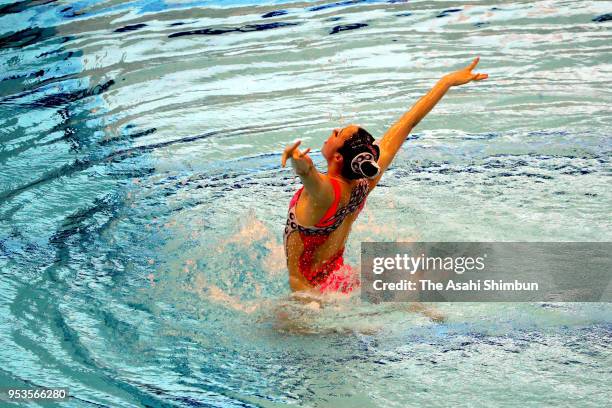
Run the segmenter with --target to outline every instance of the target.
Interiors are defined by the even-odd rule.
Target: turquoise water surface
[[[106,1],[0,0],[0,385],[26,387],[69,387],[72,398],[56,406],[87,407],[278,407],[288,405],[310,407],[560,407],[602,407],[610,403],[612,308],[607,303],[468,303],[435,305],[448,319],[441,324],[396,305],[367,305],[357,298],[336,301],[321,311],[291,302],[281,238],[288,202],[299,183],[289,169],[280,169],[280,151],[298,137],[323,171],[325,165],[318,149],[333,128],[357,122],[377,138],[443,75],[481,56],[478,71],[490,74],[488,80],[452,89],[416,129],[366,205],[347,245],[347,261],[357,266],[361,241],[610,241],[612,122],[610,103],[612,1],[431,2],[427,1]],[[278,327],[279,309],[295,318],[295,328]]]

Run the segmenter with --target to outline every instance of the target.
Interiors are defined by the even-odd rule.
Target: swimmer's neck
[[[355,180],[350,180],[341,175],[342,163],[341,161],[340,164],[336,161],[328,161],[327,166],[328,164],[327,176],[333,178],[346,184],[350,186],[353,185]]]

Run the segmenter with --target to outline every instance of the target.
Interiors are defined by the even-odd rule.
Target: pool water
[[[367,305],[355,297],[335,300],[322,310],[290,301],[281,235],[288,202],[299,183],[290,170],[279,168],[282,148],[300,137],[321,170],[325,167],[319,149],[333,128],[357,122],[377,138],[443,75],[482,56],[477,72],[489,73],[489,80],[452,89],[418,126],[367,203],[347,245],[347,260],[357,267],[361,241],[610,241],[612,128],[610,36],[612,1],[473,2],[469,4],[419,1],[106,1],[0,0],[0,385],[26,387],[68,387],[72,396],[65,406],[340,407],[606,406],[611,398],[611,306],[606,303],[470,303],[434,305],[448,319],[438,324],[397,304]],[[279,324],[279,311],[291,317],[294,327]]]

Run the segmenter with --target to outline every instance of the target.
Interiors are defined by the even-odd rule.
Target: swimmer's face
[[[350,125],[341,129],[339,128],[334,129],[331,134],[328,138],[324,143],[322,149],[322,154],[328,161],[333,160],[341,160],[342,156],[338,153],[338,149],[342,147],[345,141],[351,137],[354,133],[358,131],[359,127],[355,125]]]

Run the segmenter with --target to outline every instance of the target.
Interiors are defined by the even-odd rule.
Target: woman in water
[[[378,144],[366,130],[356,125],[350,125],[342,129],[334,129],[320,151],[327,162],[327,175],[317,171],[308,155],[310,148],[300,153],[298,141],[284,150],[282,157],[282,167],[289,158],[296,173],[303,183],[303,187],[297,191],[291,200],[284,235],[284,241],[290,284],[292,291],[349,292],[360,283],[350,267],[344,265],[343,258],[344,247],[352,225],[362,208],[369,193],[376,185],[411,131],[440,100],[451,87],[486,79],[488,74],[471,73],[479,61],[477,57],[468,67],[446,75],[387,131]]]

